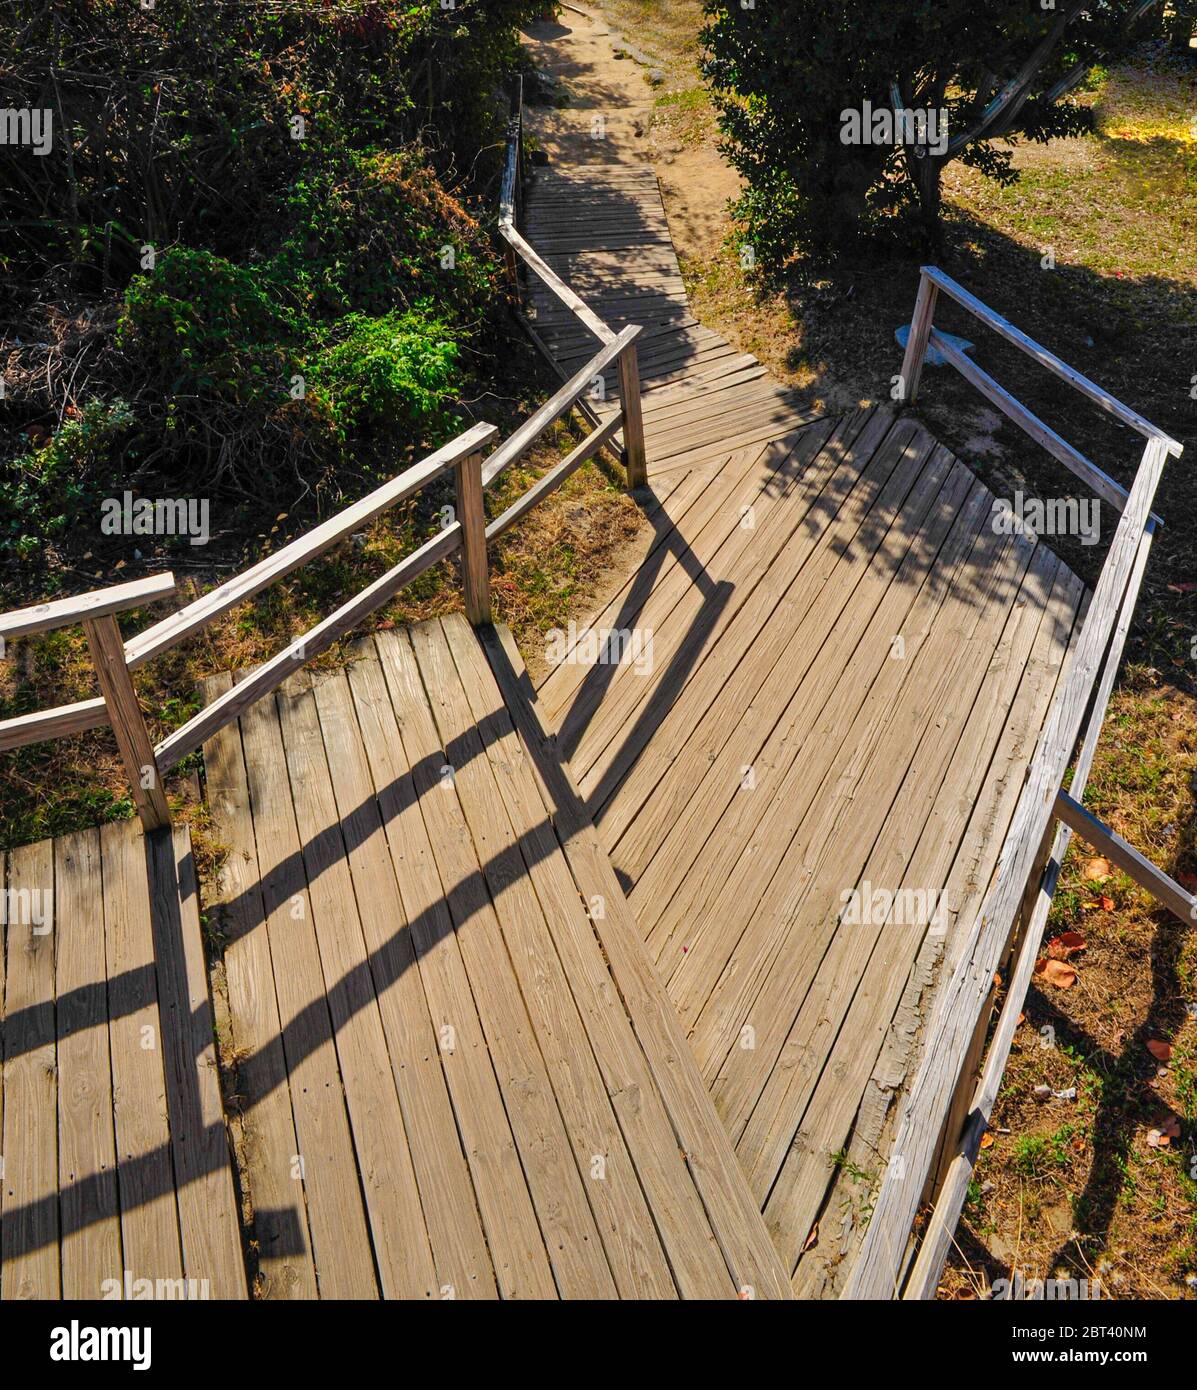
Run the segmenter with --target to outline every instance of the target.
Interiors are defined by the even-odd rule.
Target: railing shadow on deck
[[[452,884],[442,883],[442,898],[403,925],[350,972],[331,982],[262,1047],[236,1064],[239,1089],[253,1099],[245,1113],[288,1078],[325,1036],[340,1036],[330,1001],[335,995],[346,1022],[396,983],[406,969],[416,968],[450,931],[468,930],[473,913],[460,906],[480,895],[492,903],[492,883],[525,876],[539,859],[536,843],[555,853],[556,817],[548,815],[473,873]],[[351,855],[374,834],[375,814],[389,848],[396,819],[427,795],[442,795],[441,771],[446,762],[460,771],[510,733],[509,714],[502,712],[483,718],[467,735],[453,739],[346,812],[339,822],[307,841],[236,898],[212,906],[208,915],[218,924],[240,919],[250,924],[239,931],[222,933],[226,949],[251,931],[266,931],[270,913],[291,903],[296,877],[309,889],[318,879],[311,865],[349,867]],[[105,1172],[63,1186],[52,1196],[3,1211],[3,1253],[7,1262],[106,1218],[104,1199],[113,1175]],[[187,1165],[179,1172],[174,1142],[120,1163],[120,1172],[133,1178],[142,1204],[196,1181],[230,1161],[223,1117],[220,1123],[191,1129]],[[157,969],[146,966],[72,992],[72,1002],[88,1005],[72,1012],[82,1019],[107,1008],[110,1021],[157,1002],[165,1033],[170,1000]],[[153,837],[145,840],[150,902],[156,906],[174,899],[176,910],[165,918],[155,909],[154,936],[168,950],[164,936],[183,931],[178,907],[181,879],[195,881],[193,866],[176,875],[172,855],[159,852]],[[194,1065],[211,1041],[207,1010],[184,1011],[174,1008],[174,1024]],[[272,1245],[272,1255],[299,1254],[305,1246],[292,1210],[261,1212],[284,1239]],[[36,1008],[34,1022],[56,1040],[71,1033],[56,1026],[53,1005]],[[21,1012],[5,1020],[6,1034],[24,1030],[32,1020]],[[193,1116],[200,1114],[198,1095],[184,1099],[182,1108]],[[476,755],[466,747],[475,734],[480,745]],[[427,776],[431,788],[421,794],[417,783]],[[325,1028],[311,1028],[312,1016],[319,1016]],[[125,1199],[123,1181],[121,1210],[135,1208]],[[57,1228],[42,1218],[56,1212]],[[42,1044],[41,1036],[31,1039],[29,1050]],[[395,949],[406,936],[409,950]]]

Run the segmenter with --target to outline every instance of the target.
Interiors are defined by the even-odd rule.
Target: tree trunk
[[[919,202],[919,220],[928,249],[938,255],[943,246],[943,235],[941,223],[941,176],[944,161],[926,152],[913,153],[909,162]]]

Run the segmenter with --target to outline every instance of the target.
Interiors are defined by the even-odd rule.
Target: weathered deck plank
[[[652,631],[653,669],[647,677],[628,662],[595,668],[578,661],[546,671],[540,691],[651,950],[786,1267],[795,1273],[836,1173],[828,1158],[852,1142],[857,1122],[869,1107],[869,1143],[881,1146],[870,1089],[875,1069],[900,1067],[918,1029],[900,1010],[927,949],[929,922],[840,923],[845,897],[870,882],[891,891],[968,897],[976,872],[987,873],[1013,808],[1005,787],[1017,785],[1052,691],[1081,596],[1081,585],[1041,544],[993,532],[991,493],[913,422],[880,414],[855,421],[854,429],[765,490],[747,545],[738,533],[746,479],[743,453],[704,479],[705,495],[676,488],[659,513],[673,531],[655,542],[660,561],[631,576],[596,613],[591,626]],[[727,595],[715,614],[710,596]]]
[[[308,1013],[331,1019],[331,1045],[319,1049],[332,1077],[320,1104],[343,1087],[353,1144],[320,1185],[307,1165],[304,1185],[320,1294],[329,1292],[330,1250],[377,1262],[383,1294],[400,1297],[691,1297],[790,1296],[789,1282],[662,992],[643,994],[652,970],[609,866],[579,865],[545,807],[523,741],[473,631],[458,618],[377,634],[354,649],[350,670],[305,674],[241,717],[240,739],[211,748],[218,830],[242,814],[229,797],[247,797],[264,904],[241,915],[243,930],[269,933],[269,950],[254,955],[278,988],[281,1041],[262,1035],[270,1020],[242,983],[229,991],[233,1031],[273,1057],[274,1071],[259,1071],[256,1054],[239,1063],[245,1074],[291,1094],[300,1146],[306,1122],[297,1094],[301,1056],[284,987],[294,963],[276,937],[283,898],[307,920]],[[276,1122],[292,1133],[287,1105],[254,1109],[261,1085],[244,1087],[246,1134]],[[242,1155],[251,1204],[262,1153]],[[602,899],[608,925],[590,919]]]
[[[22,847],[8,857],[7,905],[1,986],[4,1057],[0,1104],[4,1142],[4,1179],[0,1201],[0,1297],[16,1298],[244,1298],[247,1292],[239,1216],[220,1096],[189,834],[184,829],[145,837],[136,822],[124,822]]]

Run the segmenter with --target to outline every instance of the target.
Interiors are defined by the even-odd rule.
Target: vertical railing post
[[[153,748],[125,658],[124,646],[115,616],[105,615],[83,623],[99,685],[131,788],[134,803],[145,830],[149,832],[170,826],[170,814]]]
[[[938,288],[925,274],[921,274],[918,293],[901,371],[903,395],[902,399],[905,404],[913,404],[916,398],[932,323]]]
[[[492,620],[482,476],[482,454],[475,451],[456,465],[457,514],[462,531],[461,546],[465,607],[468,620],[476,627],[490,624]]]
[[[647,468],[644,431],[640,392],[640,378],[636,343],[631,341],[622,351],[618,359],[618,365],[623,425],[624,457],[628,488],[632,490],[647,485]]]

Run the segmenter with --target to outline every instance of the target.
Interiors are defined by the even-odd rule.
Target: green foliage
[[[489,216],[506,112],[501,80],[518,64],[518,25],[546,8],[540,0],[402,0],[269,0],[159,0],[148,10],[126,0],[17,1],[0,9],[0,107],[52,106],[55,140],[46,157],[11,157],[0,163],[0,323],[24,345],[5,365],[10,388],[0,407],[0,560],[68,546],[90,501],[128,486],[174,495],[225,492],[246,505],[274,507],[401,468],[458,426],[455,406],[484,360],[501,297],[497,261],[488,230],[469,210],[468,168]],[[69,351],[57,352],[54,338],[73,338]]]
[[[907,233],[907,220],[917,215],[927,241],[937,238],[940,175],[947,160],[959,157],[1001,182],[1013,181],[1009,145],[1019,138],[1041,141],[1090,129],[1090,112],[1065,99],[1100,56],[1126,53],[1137,30],[1133,0],[1112,0],[1098,8],[1071,3],[1046,9],[1022,0],[903,0],[882,6],[866,0],[773,0],[747,9],[725,0],[704,0],[704,72],[715,93],[726,151],[746,183],[737,208],[765,275],[777,275],[799,255],[829,261],[854,250],[863,235]],[[894,83],[902,110],[947,113],[947,141],[844,143],[846,113],[894,109]]]
[[[391,431],[419,439],[452,432],[461,422],[455,411],[459,350],[448,324],[412,311],[371,318],[357,313],[349,315],[337,325],[343,339],[325,350],[315,362],[310,373],[317,389],[327,398],[338,440],[347,441],[357,438],[368,443],[385,439]]]
[[[98,474],[111,468],[112,457],[119,457],[133,433],[136,421],[126,401],[90,401],[76,419],[67,421],[46,443],[13,459],[0,473],[0,557],[9,556],[21,562],[36,557],[46,541],[62,537],[96,496],[95,481]]]
[[[274,261],[280,283],[291,287],[313,313],[340,314],[352,311],[384,313],[398,306],[410,308],[429,297],[464,323],[477,324],[494,297],[497,283],[495,259],[482,227],[442,187],[416,150],[334,152],[322,163],[299,176],[284,198],[277,224],[285,229]]]
[[[168,252],[154,270],[135,278],[129,285],[115,340],[117,347],[137,357],[146,372],[157,376],[170,396],[202,397],[211,392],[233,404],[248,405],[258,401],[264,392],[277,401],[295,363],[293,349],[304,337],[299,315],[288,304],[283,284],[271,266],[239,266],[208,251],[179,247]]]
[[[65,256],[105,281],[121,282],[137,270],[140,244],[186,240],[237,258],[258,239],[257,214],[310,167],[313,151],[406,145],[427,135],[439,171],[471,165],[501,112],[495,93],[516,62],[517,27],[544,7],[533,0],[458,0],[447,9],[439,1],[305,0],[158,0],[148,9],[130,0],[17,0],[0,8],[0,106],[53,107],[55,144],[47,158],[6,159],[0,169],[0,220],[9,222],[28,256],[53,266]]]

